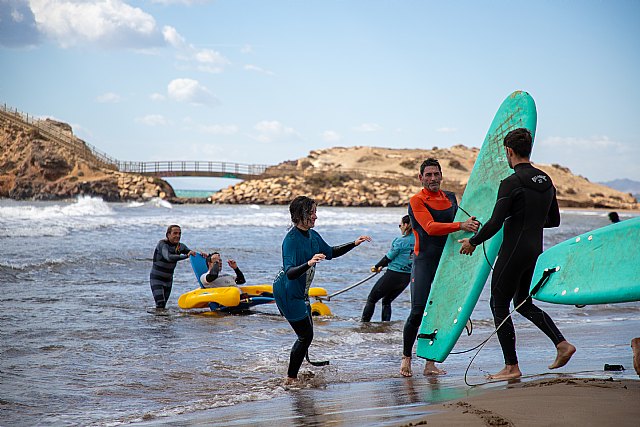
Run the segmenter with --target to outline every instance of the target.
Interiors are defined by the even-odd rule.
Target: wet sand
[[[436,426],[464,425],[469,426],[564,426],[568,425],[583,426],[637,426],[640,422],[640,380],[621,380],[593,378],[557,378],[559,379],[540,380],[509,385],[506,389],[488,392],[481,395],[437,405],[431,405],[430,409],[437,412],[404,425],[415,425],[424,424]]]
[[[421,378],[398,378],[372,383],[330,385],[320,389],[312,388],[288,391],[285,396],[265,402],[251,402],[244,405],[241,412],[234,408],[219,408],[171,419],[146,419],[141,425],[160,425],[291,426],[413,426],[417,425],[442,426],[462,425],[467,426],[637,426],[640,418],[640,380],[608,377],[596,378],[551,378],[515,381],[510,384],[503,382],[490,388],[468,387],[438,388],[437,381]]]
[[[637,426],[640,419],[640,379],[633,367],[632,337],[637,334],[640,318],[625,318],[627,320],[603,323],[590,322],[587,330],[584,323],[565,324],[562,329],[579,349],[566,367],[553,371],[546,369],[556,353],[547,338],[534,328],[521,324],[519,329],[521,365],[524,375],[519,380],[487,382],[484,375],[501,369],[499,345],[492,341],[464,376],[472,355],[453,355],[441,366],[448,370],[447,376],[425,377],[421,372],[424,361],[416,358],[413,363],[414,377],[404,378],[399,375],[399,356],[391,361],[379,359],[374,366],[363,362],[360,377],[369,369],[379,369],[384,366],[390,377],[355,382],[352,377],[359,373],[345,372],[347,366],[339,359],[333,359],[331,366],[316,368],[304,363],[301,373],[304,379],[302,388],[283,389],[282,376],[269,380],[270,396],[248,395],[229,406],[216,404],[197,411],[180,411],[162,414],[147,413],[143,418],[132,423],[151,426],[187,425],[192,426],[408,426],[412,425],[519,426],[600,426],[604,425]],[[605,364],[624,366],[622,371],[604,371]],[[622,307],[615,311],[611,308],[611,317],[621,317],[625,312]]]

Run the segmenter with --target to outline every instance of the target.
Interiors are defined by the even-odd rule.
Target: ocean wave
[[[169,202],[160,198],[156,197],[157,198],[153,198],[146,203],[148,205],[170,209],[172,209],[173,205]]]
[[[75,264],[75,261],[68,259],[46,259],[43,261],[38,257],[26,258],[24,262],[16,262],[0,261],[0,275],[12,271],[23,271],[34,270],[51,267],[60,266],[66,264]]]
[[[26,204],[0,206],[1,226],[5,233],[14,237],[59,237],[68,235],[72,230],[97,228],[108,226],[115,222],[115,212],[109,205],[100,198],[85,196],[78,196],[74,202],[65,204],[54,204],[38,202]]]
[[[100,198],[85,196],[78,196],[74,203],[66,205],[62,205],[56,204],[52,206],[48,205],[43,206],[33,205],[0,207],[0,215],[5,219],[18,219],[22,220],[27,219],[46,219],[72,217],[98,216],[113,215],[114,213],[110,206]]]

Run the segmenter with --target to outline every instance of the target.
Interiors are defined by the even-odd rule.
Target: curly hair
[[[312,215],[313,209],[316,204],[315,200],[306,196],[297,196],[291,203],[289,207],[290,214],[291,216],[291,220],[294,225],[298,225],[303,223]]]

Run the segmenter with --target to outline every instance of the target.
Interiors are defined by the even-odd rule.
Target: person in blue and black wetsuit
[[[532,166],[529,159],[532,147],[532,135],[527,129],[519,128],[508,133],[504,140],[505,152],[509,165],[515,172],[500,183],[496,202],[491,217],[473,238],[458,240],[462,245],[460,253],[472,255],[476,247],[496,234],[504,226],[503,240],[492,274],[490,304],[496,327],[502,324],[497,333],[504,357],[505,367],[499,372],[487,377],[500,380],[518,378],[522,375],[518,365],[515,330],[510,315],[510,302],[513,300],[518,312],[533,323],[551,339],[557,350],[556,358],[549,368],[554,369],[565,365],[576,351],[575,347],[567,342],[550,317],[542,310],[533,304],[529,292],[530,285],[537,259],[543,249],[543,228],[560,226],[560,215],[556,195],[556,190],[549,176],[544,172]]]
[[[441,190],[442,172],[439,162],[435,159],[429,158],[421,164],[418,177],[422,183],[423,189],[418,193],[411,197],[409,205],[409,214],[415,238],[414,257],[411,279],[411,310],[403,330],[403,353],[400,371],[401,375],[408,377],[412,375],[411,363],[413,348],[425,309],[431,287],[446,241],[448,234],[461,230],[473,232],[478,231],[479,223],[472,217],[463,222],[453,222],[458,207],[455,194],[451,192]],[[424,369],[424,375],[437,375],[447,373],[436,367],[434,361],[427,360]]]
[[[320,262],[342,256],[365,241],[372,241],[369,236],[360,236],[354,241],[338,246],[329,246],[313,228],[317,218],[315,200],[305,196],[298,196],[291,203],[289,207],[291,216],[292,226],[283,241],[282,246],[283,268],[274,281],[273,290],[276,303],[280,311],[290,324],[298,338],[292,347],[285,385],[296,382],[299,369],[313,339],[313,326],[310,306],[308,298],[308,292],[315,274],[316,265]]]
[[[181,233],[181,228],[177,225],[170,225],[167,229],[166,234],[166,238],[159,241],[154,251],[152,268],[150,274],[150,285],[156,305],[156,309],[164,309],[170,295],[172,288],[174,270],[178,261],[187,259],[189,256],[197,254],[191,250],[185,244],[180,243]]]
[[[392,312],[391,308],[391,304],[404,290],[409,285],[412,265],[412,255],[415,243],[415,238],[412,231],[409,215],[404,215],[399,226],[402,236],[395,238],[392,242],[391,248],[383,258],[371,268],[371,272],[379,272],[382,268],[387,267],[385,274],[380,278],[372,288],[368,296],[367,301],[363,310],[361,322],[369,322],[374,314],[376,303],[382,298],[382,306],[381,321],[390,321]]]

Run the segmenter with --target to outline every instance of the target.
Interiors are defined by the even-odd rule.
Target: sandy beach
[[[640,420],[640,380],[621,380],[593,378],[559,378],[509,384],[506,389],[487,392],[480,395],[432,406],[431,410],[438,411],[415,422],[403,425],[418,425],[449,426],[454,425],[477,426],[572,426],[637,426]]]

